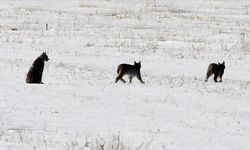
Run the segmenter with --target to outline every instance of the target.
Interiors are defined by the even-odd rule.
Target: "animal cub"
[[[213,74],[214,74],[214,81],[217,82],[218,77],[220,78],[219,82],[222,82],[222,77],[224,73],[225,66],[225,62],[223,61],[224,62],[220,64],[218,61],[218,64],[214,63],[213,63],[208,66],[206,77],[205,82],[207,82],[209,77]]]
[[[141,66],[141,62],[138,62],[138,63],[134,61],[134,65],[126,64],[121,64],[119,65],[117,70],[118,76],[116,77],[116,81],[115,81],[117,84],[118,80],[120,80],[124,83],[126,83],[126,81],[122,78],[124,75],[128,75],[129,77],[129,83],[133,82],[132,81],[132,79],[135,75],[138,79],[139,81],[140,79],[140,82],[144,84],[144,81],[142,80],[140,70]]]
[[[42,79],[42,75],[44,68],[44,62],[49,60],[49,59],[46,53],[44,51],[33,63],[29,70],[29,71],[26,77],[26,83],[36,83],[43,84]]]

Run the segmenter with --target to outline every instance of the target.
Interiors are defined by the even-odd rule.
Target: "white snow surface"
[[[250,15],[250,1],[245,0],[78,0],[0,0],[0,7],[0,150],[95,150],[99,149],[160,150],[249,150],[250,146]],[[133,64],[134,61],[142,61],[141,75],[146,84],[142,84],[134,77],[132,84],[115,83],[116,72],[117,66],[121,63]],[[25,84],[26,75],[32,63],[43,51],[47,52],[50,59],[45,65],[43,76],[43,84]],[[214,83],[212,77],[205,83],[205,76],[208,64],[225,61],[226,68],[222,83]],[[119,147],[113,147],[118,142]]]

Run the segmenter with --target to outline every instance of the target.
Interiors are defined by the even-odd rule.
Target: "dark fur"
[[[217,82],[218,77],[220,78],[219,82],[222,82],[222,77],[224,73],[225,66],[225,62],[223,60],[223,62],[221,65],[218,61],[218,64],[213,63],[208,66],[208,68],[206,76],[205,82],[207,82],[209,77],[213,74],[214,74],[214,81]]]
[[[29,71],[26,77],[26,83],[36,83],[43,84],[42,79],[42,75],[44,68],[44,62],[49,60],[49,59],[46,53],[44,51],[33,63],[29,70]]]
[[[129,77],[129,83],[133,82],[132,81],[132,79],[135,75],[141,83],[144,83],[143,79],[142,81],[140,70],[141,66],[141,62],[138,63],[134,62],[134,65],[126,64],[120,64],[118,67],[117,72],[118,76],[116,77],[116,81],[115,81],[117,84],[118,80],[120,80],[124,83],[126,83],[126,81],[122,78],[124,75],[128,75]]]

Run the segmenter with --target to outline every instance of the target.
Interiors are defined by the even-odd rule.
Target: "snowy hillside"
[[[250,1],[246,0],[116,0],[0,0],[0,150],[109,150],[114,149],[125,150],[248,150],[250,146],[250,11]],[[132,84],[114,83],[116,75],[117,66],[121,63],[131,63],[135,61],[142,61],[141,75],[146,84],[141,84],[135,77]],[[47,52],[50,59],[45,65],[42,85],[30,84],[25,83],[26,75],[32,63],[43,51]],[[211,76],[208,82],[204,82],[206,71],[209,64],[218,61],[225,61],[226,68],[222,83],[214,83]]]

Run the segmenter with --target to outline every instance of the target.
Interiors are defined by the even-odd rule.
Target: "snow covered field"
[[[78,0],[0,0],[0,150],[15,150],[109,150],[114,149],[125,150],[248,150],[250,146],[250,11],[250,1],[245,0]],[[141,84],[135,77],[132,84],[114,83],[118,64],[123,63],[133,63],[133,60],[142,62],[141,75],[146,84]],[[43,51],[47,52],[50,59],[45,65],[43,77],[44,85],[31,85],[25,83],[25,77],[32,63]],[[204,82],[207,67],[210,63],[224,60],[226,67],[222,83],[214,83],[211,77],[208,83]]]

